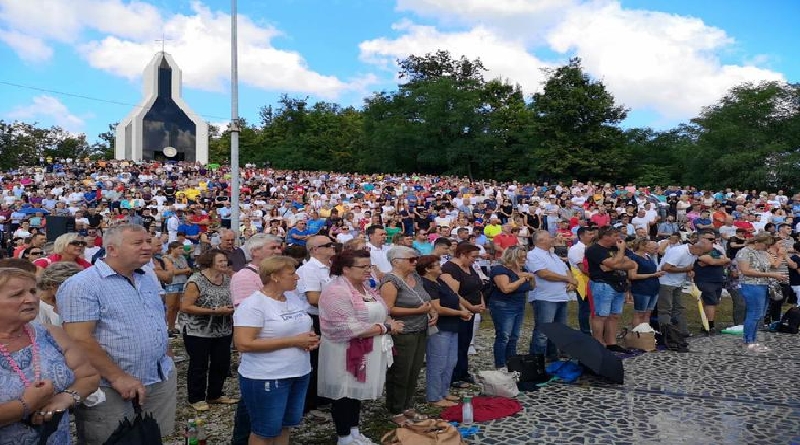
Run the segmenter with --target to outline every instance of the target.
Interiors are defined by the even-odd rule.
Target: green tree
[[[529,157],[534,177],[545,180],[574,179],[615,180],[623,176],[631,161],[623,146],[624,140],[622,130],[617,126],[627,117],[627,109],[615,103],[615,99],[600,81],[593,80],[582,70],[580,58],[572,58],[567,65],[547,71],[548,77],[542,92],[533,94],[531,106],[533,118],[527,133],[532,142]]]
[[[715,104],[706,108],[692,123],[697,126],[697,139],[693,156],[688,159],[686,180],[701,187],[766,188],[794,186],[800,178],[797,152],[800,147],[800,90],[797,85],[786,84],[778,82],[764,82],[759,84],[746,83],[733,88]]]

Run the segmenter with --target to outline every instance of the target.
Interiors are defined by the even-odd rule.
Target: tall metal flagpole
[[[231,156],[230,160],[231,172],[231,227],[236,235],[238,241],[239,231],[240,207],[239,200],[240,181],[239,166],[239,135],[238,98],[238,60],[237,29],[237,0],[231,0],[231,122],[230,126],[231,136]]]

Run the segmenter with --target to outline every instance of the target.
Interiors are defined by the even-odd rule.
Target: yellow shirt
[[[494,225],[490,224],[491,225],[487,225],[484,229],[484,233],[487,237],[489,240],[493,240],[494,237],[502,232],[502,226],[498,224]]]

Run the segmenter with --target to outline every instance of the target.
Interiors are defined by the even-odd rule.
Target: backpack
[[[676,327],[670,324],[661,326],[661,333],[656,336],[657,342],[663,345],[670,350],[680,352],[680,353],[689,352],[688,345],[684,336]]]
[[[782,333],[797,334],[800,330],[800,307],[792,307],[786,311],[782,317],[779,325],[776,331]]]

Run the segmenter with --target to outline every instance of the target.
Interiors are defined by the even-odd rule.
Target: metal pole
[[[239,166],[239,134],[238,97],[238,71],[237,22],[237,0],[231,0],[231,123],[230,127],[231,133],[231,156],[230,160],[231,172],[231,227],[235,234],[238,242],[239,234],[240,207],[239,200],[240,181]]]

